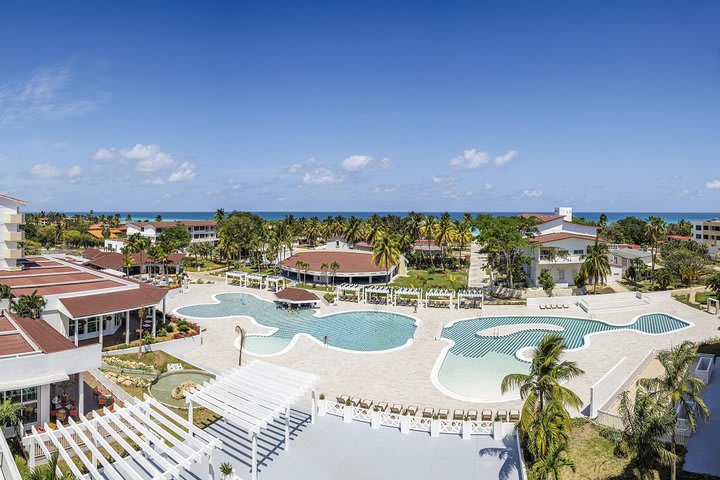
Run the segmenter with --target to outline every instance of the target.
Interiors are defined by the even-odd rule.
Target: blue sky
[[[29,210],[209,210],[219,207],[247,210],[400,210],[543,211],[565,203],[580,211],[717,211],[720,190],[720,1],[500,2],[18,2],[4,3],[0,12],[0,159],[3,192],[29,200]]]

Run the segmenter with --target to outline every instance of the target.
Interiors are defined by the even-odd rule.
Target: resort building
[[[708,247],[710,256],[717,259],[720,252],[720,219],[714,217],[713,219],[704,221],[698,221],[692,222],[692,240],[699,244],[705,245]]]
[[[191,243],[202,242],[214,242],[217,240],[216,231],[217,222],[213,220],[202,220],[200,221],[184,221],[132,222],[127,224],[127,236],[138,234],[149,237],[153,243],[162,235],[164,229],[170,228],[182,223],[191,235]]]
[[[327,250],[347,250],[368,251],[372,251],[372,245],[367,242],[363,241],[352,244],[348,243],[344,237],[328,237],[325,242],[326,243],[325,248]]]
[[[2,238],[0,242],[0,270],[18,269],[18,260],[22,258],[22,249],[18,244],[24,240],[24,233],[19,226],[25,223],[25,219],[24,214],[20,213],[19,209],[27,204],[26,202],[6,195],[0,195],[0,234]]]
[[[95,248],[88,248],[83,251],[83,256],[86,260],[85,265],[98,270],[115,275],[119,272],[123,275],[134,275],[150,273],[173,274],[177,274],[182,271],[181,264],[187,254],[178,252],[168,255],[166,261],[161,263],[150,258],[145,252],[132,253],[133,265],[129,267],[125,267],[125,259],[123,253],[113,252],[105,252]]]
[[[639,249],[627,248],[619,248],[610,250],[608,255],[611,266],[621,267],[621,277],[624,278],[627,270],[630,266],[633,259],[640,259],[649,268],[652,263],[652,254],[651,252]]]
[[[324,284],[333,283],[348,283],[359,284],[382,283],[391,281],[397,273],[398,265],[392,265],[387,272],[384,267],[374,264],[372,253],[356,251],[310,251],[297,253],[283,260],[280,265],[283,275],[289,278],[306,283],[320,283]],[[333,270],[331,266],[336,263],[337,268]]]
[[[572,207],[557,207],[554,214],[525,213],[520,216],[527,218],[536,218],[540,223],[536,226],[538,233],[531,240],[531,245],[524,254],[531,258],[530,264],[525,268],[531,286],[538,287],[538,277],[543,270],[547,270],[559,288],[564,288],[575,284],[574,277],[579,272],[584,256],[588,251],[588,247],[594,245],[597,235],[597,227],[580,224],[572,221]]]
[[[422,253],[430,255],[438,255],[442,253],[442,248],[435,244],[434,240],[430,239],[417,239],[413,245],[412,249],[413,253]]]

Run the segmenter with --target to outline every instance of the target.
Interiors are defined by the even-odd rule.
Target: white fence
[[[202,333],[191,336],[142,346],[144,353],[161,350],[172,355],[181,355],[199,348],[202,344]],[[109,350],[101,353],[104,356],[108,356],[138,353],[138,346],[128,348],[115,350]]]
[[[22,480],[22,477],[15,463],[14,458],[7,443],[4,435],[0,434],[0,478],[7,480]]]
[[[590,396],[590,407],[589,418],[597,418],[601,410],[609,408],[615,402],[617,395],[626,389],[637,377],[647,365],[655,356],[655,350],[651,349],[634,369],[630,370],[630,364],[625,356],[591,387]]]

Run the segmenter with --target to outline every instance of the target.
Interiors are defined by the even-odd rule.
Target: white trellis
[[[378,297],[379,296],[385,296],[385,303],[388,304],[392,301],[393,291],[392,287],[382,286],[369,286],[364,288],[363,292],[365,304],[370,300],[372,296]],[[376,297],[376,302],[373,303],[379,303],[380,299]]]
[[[425,297],[425,303],[426,307],[429,307],[433,301],[433,299],[438,300],[447,300],[448,308],[452,309],[453,305],[454,292],[450,290],[442,289],[431,289],[426,292]]]
[[[271,283],[274,288],[272,290],[274,292],[284,289],[286,280],[284,277],[278,276],[268,276],[265,280],[265,288],[271,291]]]
[[[346,300],[345,292],[351,292],[354,294],[354,298],[356,302],[360,302],[361,298],[361,292],[363,288],[361,285],[344,283],[336,286],[336,302],[338,299],[342,300]]]
[[[711,306],[713,306],[714,304],[715,309],[715,313],[716,315],[720,315],[720,299],[716,299],[708,297],[707,300],[707,309],[708,313],[712,313],[710,312]]]
[[[246,272],[238,271],[227,271],[226,274],[226,285],[235,284],[236,281],[239,286],[245,286],[246,282],[246,278],[248,274]]]
[[[135,480],[180,478],[182,474],[205,457],[212,458],[213,450],[221,445],[221,441],[174,413],[154,399],[146,395],[144,400],[125,407],[116,407],[111,410],[104,408],[102,415],[94,415],[91,420],[81,415],[78,422],[69,417],[67,426],[58,422],[54,430],[46,423],[42,432],[33,426],[30,433],[23,438],[22,443],[28,452],[30,467],[34,468],[38,460],[47,461],[55,451],[59,452],[59,457],[77,478],[89,478],[97,480]],[[88,473],[84,475],[71,457],[76,457]],[[111,460],[106,459],[100,448],[110,455]]]
[[[465,290],[461,290],[457,292],[457,308],[463,308],[461,304],[463,299],[472,301],[472,305],[468,308],[476,308],[477,303],[478,299],[480,301],[479,308],[483,309],[484,303],[484,293],[482,289],[469,289]]]
[[[252,287],[256,285],[260,289],[264,288],[266,275],[254,273],[255,274],[247,274],[245,278],[245,287]]]
[[[315,423],[316,407],[315,389],[318,383],[317,376],[256,360],[252,363],[231,369],[217,376],[215,380],[207,382],[186,394],[186,400],[188,404],[189,422],[193,417],[193,405],[197,404],[211,410],[237,426],[246,430],[252,445],[251,472],[251,480],[257,480],[257,439],[259,432],[281,417],[285,417],[285,451],[289,448],[289,420],[291,406],[309,393],[311,394],[311,423]]]
[[[393,303],[397,305],[398,304],[404,305],[404,300],[401,299],[401,297],[415,297],[416,303],[414,304],[420,306],[422,302],[422,289],[418,288],[402,287],[395,289],[394,294],[394,298]],[[412,300],[410,303],[412,304]]]

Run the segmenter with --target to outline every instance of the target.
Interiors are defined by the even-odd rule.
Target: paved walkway
[[[487,255],[480,252],[480,247],[476,242],[472,242],[470,246],[470,263],[468,275],[468,288],[480,288],[487,285],[487,277],[484,266],[487,264]]]
[[[690,439],[688,445],[688,452],[685,458],[684,470],[691,472],[720,476],[720,457],[718,453],[718,445],[720,445],[720,373],[714,370],[709,384],[704,395],[704,399],[711,413],[709,424],[699,419],[697,430]],[[716,359],[715,369],[719,366]]]

